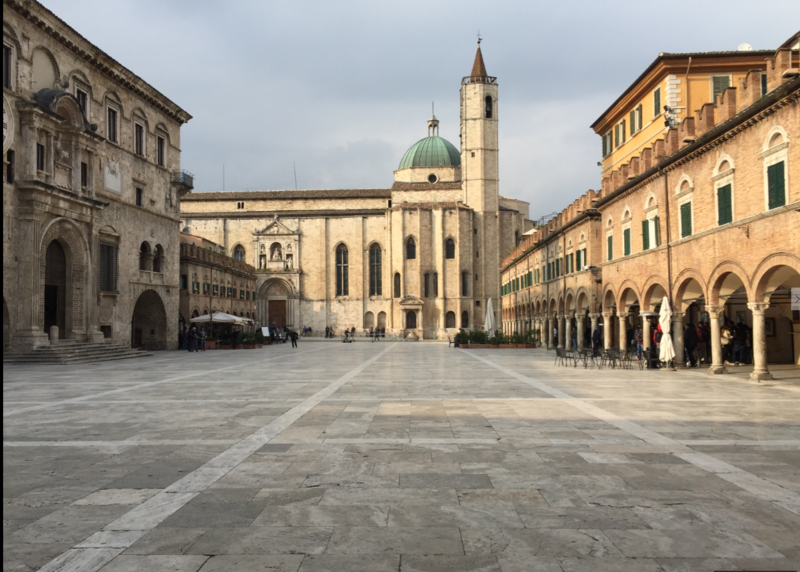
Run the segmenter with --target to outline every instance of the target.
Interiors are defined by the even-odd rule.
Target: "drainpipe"
[[[687,69],[686,69],[684,82],[685,84],[686,99],[685,112],[685,118],[688,118],[690,115],[690,93],[689,74],[692,63],[692,58],[691,55],[688,59]]]

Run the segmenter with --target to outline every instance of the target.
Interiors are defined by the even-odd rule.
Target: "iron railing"
[[[193,189],[194,185],[194,175],[186,170],[181,170],[181,171],[174,173],[172,182],[177,185],[185,187],[189,189]]]

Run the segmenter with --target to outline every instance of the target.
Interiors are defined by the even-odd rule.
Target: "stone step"
[[[60,343],[55,346],[44,346],[28,351],[15,351],[3,354],[3,363],[28,363],[51,364],[87,363],[93,362],[135,358],[151,356],[154,354],[139,349],[135,349],[125,345],[106,342],[95,342],[79,343],[72,341],[72,343]]]

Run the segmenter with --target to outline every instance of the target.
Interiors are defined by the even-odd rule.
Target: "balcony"
[[[178,188],[178,192],[181,194],[191,191],[194,187],[193,181],[194,179],[194,175],[186,170],[182,170],[173,174],[172,183]]]

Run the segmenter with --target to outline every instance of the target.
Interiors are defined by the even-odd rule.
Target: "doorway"
[[[286,319],[287,307],[286,300],[269,300],[268,313],[270,326],[281,327],[287,326]]]
[[[49,334],[50,328],[55,325],[59,327],[59,339],[66,339],[66,301],[67,279],[67,265],[66,254],[62,246],[57,240],[53,240],[49,245],[46,252],[45,269],[44,302],[44,331]]]

